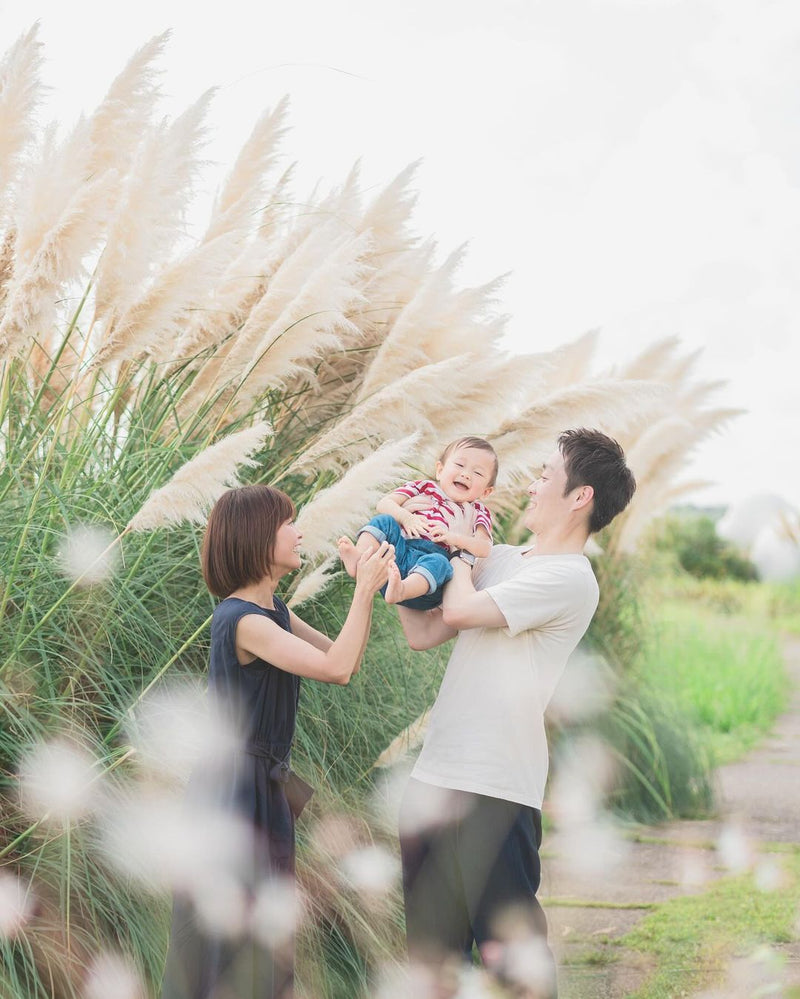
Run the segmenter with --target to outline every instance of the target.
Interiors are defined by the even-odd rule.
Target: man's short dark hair
[[[582,428],[564,431],[558,438],[558,446],[563,458],[567,479],[564,495],[583,485],[590,485],[594,492],[593,507],[589,522],[589,533],[595,533],[611,522],[630,502],[636,487],[635,478],[627,465],[624,453],[618,442],[599,431]]]
[[[256,484],[230,489],[219,498],[210,513],[203,541],[201,559],[203,575],[209,591],[217,597],[224,598],[243,586],[259,582],[271,571],[276,535],[279,528],[295,516],[295,508],[291,499],[282,491],[263,484]]]

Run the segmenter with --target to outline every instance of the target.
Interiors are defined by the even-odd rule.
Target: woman
[[[302,536],[293,522],[295,508],[285,493],[262,484],[229,490],[216,503],[209,517],[202,548],[202,570],[209,592],[221,599],[212,616],[208,691],[215,708],[229,716],[242,743],[212,774],[207,767],[192,776],[188,798],[208,802],[245,821],[253,831],[252,854],[248,859],[245,887],[251,897],[265,880],[294,876],[294,821],[310,791],[290,770],[289,763],[301,677],[345,685],[360,666],[369,633],[374,595],[386,581],[394,550],[386,544],[359,561],[351,606],[339,636],[332,641],[289,610],[275,592],[280,579],[300,566],[299,546]],[[200,927],[190,900],[176,897],[162,999],[256,999],[288,999],[292,994],[292,958],[282,953],[279,957],[246,933],[232,939],[211,934]]]

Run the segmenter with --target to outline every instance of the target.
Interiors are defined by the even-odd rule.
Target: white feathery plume
[[[634,359],[614,370],[614,376],[629,379],[652,379],[661,380],[661,376],[674,362],[674,357],[680,342],[677,336],[669,336],[650,344],[638,355]]]
[[[709,382],[702,382],[695,385],[685,385],[676,390],[675,397],[676,409],[683,413],[689,414],[697,410],[727,384],[723,379]],[[739,410],[740,415],[746,410]]]
[[[374,359],[366,373],[358,397],[359,401],[409,371],[430,360],[419,341],[432,339],[443,324],[441,317],[444,310],[443,306],[452,292],[453,276],[462,261],[466,248],[462,246],[451,254],[441,266],[427,277],[411,300],[405,303],[377,351]]]
[[[194,523],[203,523],[211,506],[228,488],[238,485],[237,470],[242,465],[253,467],[258,463],[249,456],[261,449],[273,430],[269,424],[263,422],[232,434],[205,449],[181,467],[164,486],[155,490],[128,524],[125,531],[144,531],[188,521]]]
[[[72,197],[26,263],[18,253],[13,280],[6,289],[5,311],[0,326],[0,354],[12,354],[22,349],[32,337],[39,336],[47,343],[52,332],[57,304],[63,287],[81,275],[86,257],[101,238],[115,185],[113,174],[106,172],[91,180],[86,180],[76,188]]]
[[[108,332],[113,331],[114,317],[123,314],[141,294],[151,275],[157,272],[183,232],[184,215],[192,194],[194,177],[199,165],[197,157],[205,135],[204,117],[212,95],[209,91],[173,122],[164,122],[151,131],[141,146],[123,185],[116,214],[110,226],[107,242],[98,263],[95,275],[95,318],[105,318]]]
[[[289,99],[285,96],[272,111],[264,112],[240,152],[232,171],[215,202],[204,240],[209,241],[226,232],[247,232],[257,221],[257,212],[263,207],[266,188],[264,177],[277,160],[279,142],[288,130],[285,122]]]
[[[35,24],[8,49],[0,63],[0,199],[16,175],[24,149],[33,139],[33,116],[41,97],[41,85],[39,74],[42,62],[41,43],[38,38],[38,24]],[[5,212],[2,200],[0,200],[0,221],[4,220]]]
[[[268,388],[283,384],[300,370],[301,364],[340,346],[340,331],[352,327],[346,315],[349,308],[362,298],[360,288],[364,271],[364,256],[369,244],[369,236],[360,236],[346,242],[331,251],[325,264],[310,275],[298,295],[264,332],[248,367],[241,377],[247,391],[238,394],[232,413],[245,409]]]
[[[670,491],[675,485],[694,447],[739,412],[731,410],[713,410],[692,413],[689,417],[667,416],[651,424],[626,450],[626,458],[636,478],[637,488],[632,504],[613,522],[608,550],[625,546],[625,550],[630,550],[648,521],[662,511],[670,500]]]
[[[692,435],[692,424],[681,415],[669,415],[650,424],[637,437],[634,442],[626,448],[626,461],[637,480],[637,486],[642,485],[647,477],[662,466],[665,460],[685,446]]]
[[[462,355],[416,369],[357,404],[351,411],[339,419],[331,428],[309,444],[290,467],[287,474],[303,473],[309,470],[350,465],[373,450],[376,442],[394,438],[399,434],[423,427],[430,429],[425,413],[427,401],[445,385],[452,389],[454,380],[471,368],[472,359]],[[460,392],[447,390],[448,401],[458,397]]]
[[[666,388],[654,382],[604,379],[553,392],[496,428],[491,437],[501,459],[501,470],[505,477],[528,476],[535,464],[531,456],[535,449],[546,449],[545,454],[553,450],[559,432],[573,427],[592,426],[617,436],[663,414],[667,405]]]
[[[395,441],[387,442],[368,457],[348,470],[341,480],[319,492],[298,514],[296,525],[303,535],[302,548],[307,557],[314,559],[329,553],[337,538],[344,533],[354,534],[372,515],[377,500],[392,486],[403,481],[409,458],[417,446],[418,435],[414,434]]]
[[[200,244],[166,267],[138,300],[133,302],[116,320],[107,337],[95,356],[94,365],[101,366],[116,361],[135,358],[147,350],[157,361],[175,359],[176,344],[186,322],[187,314],[206,301],[210,287],[234,250],[235,235],[224,233],[214,240]]]
[[[277,251],[279,262],[270,275],[265,292],[251,308],[241,327],[223,351],[219,351],[206,362],[183,401],[184,405],[195,407],[226,384],[235,383],[258,356],[259,344],[265,332],[297,297],[308,277],[322,267],[332,248],[334,229],[326,222],[315,229],[308,229],[304,238],[297,245],[292,245],[291,235],[294,227],[283,237]]]
[[[490,437],[499,420],[512,418],[516,413],[528,409],[538,397],[546,395],[544,388],[552,368],[552,354],[503,355],[493,350],[486,353],[463,355],[467,360],[467,366],[457,378],[446,383],[446,390],[433,395],[426,401],[424,410],[433,426],[437,428],[442,444],[451,439],[467,434]],[[458,405],[453,405],[453,399],[458,399]]]
[[[91,151],[92,173],[111,168],[124,174],[133,158],[142,138],[149,126],[153,110],[160,93],[154,61],[162,54],[170,33],[166,31],[154,37],[135,52],[119,75],[115,78],[102,101],[88,119],[87,130]]]
[[[449,296],[445,303],[439,320],[432,329],[430,335],[423,336],[424,348],[427,356],[434,362],[466,349],[486,354],[496,345],[508,320],[508,316],[491,311],[498,302],[498,294],[506,279],[504,274],[481,286],[462,289]]]
[[[422,744],[428,728],[430,716],[430,709],[426,709],[421,715],[401,732],[380,754],[373,764],[374,768],[387,768],[393,766],[408,754]]]
[[[376,248],[376,253],[380,255],[407,249],[417,241],[408,232],[407,225],[417,200],[417,195],[408,191],[409,184],[419,165],[419,160],[408,165],[372,200],[363,213],[360,231],[370,231]]]
[[[291,597],[287,602],[288,606],[294,608],[316,595],[327,586],[333,577],[330,572],[339,561],[338,553],[328,557],[317,567],[303,575],[297,582],[293,590]]]
[[[178,356],[188,357],[211,345],[220,344],[234,331],[240,328],[265,293],[268,283],[281,263],[283,244],[279,223],[284,220],[286,209],[282,202],[285,200],[290,171],[285,171],[264,199],[268,204],[262,214],[258,228],[237,251],[210,290],[209,299],[204,308],[194,312],[178,347]],[[218,372],[219,364],[206,371],[204,381],[210,385],[209,372]],[[234,345],[231,340],[226,349]],[[203,359],[199,367],[206,365]]]
[[[210,287],[207,301],[190,315],[176,347],[176,356],[183,358],[191,356],[213,345],[221,345],[226,338],[242,324],[255,304],[263,295],[265,288],[264,260],[265,246],[257,240],[250,240],[235,252]]]
[[[3,309],[6,299],[8,285],[13,276],[14,262],[14,254],[16,239],[16,231],[10,228],[5,231],[0,248],[0,309]]]
[[[588,379],[590,375],[590,369],[596,350],[600,330],[592,329],[583,334],[579,337],[556,349],[552,353],[553,366],[547,380],[546,384],[548,391],[554,391],[558,389],[576,385]]]

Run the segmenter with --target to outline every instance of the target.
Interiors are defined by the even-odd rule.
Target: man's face
[[[548,458],[542,467],[541,473],[529,486],[530,503],[525,512],[523,522],[532,533],[540,533],[561,523],[567,515],[571,507],[570,498],[564,496],[567,479],[563,458],[560,450],[556,449]]]

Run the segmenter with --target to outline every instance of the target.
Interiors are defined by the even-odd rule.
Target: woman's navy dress
[[[249,823],[254,832],[250,890],[276,874],[294,876],[294,818],[286,794],[285,775],[294,733],[300,686],[300,678],[259,659],[243,667],[237,660],[235,646],[236,625],[244,615],[263,614],[290,632],[289,611],[276,596],[273,611],[231,596],[218,604],[212,616],[209,673],[209,698],[233,719],[242,743],[215,773],[194,773],[186,795],[190,803],[194,796],[229,811]],[[271,953],[247,935],[232,939],[212,935],[198,925],[190,900],[176,896],[173,907],[172,928],[161,999],[288,999],[292,994],[291,959],[274,960]]]

